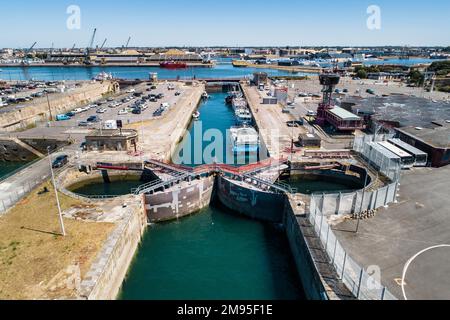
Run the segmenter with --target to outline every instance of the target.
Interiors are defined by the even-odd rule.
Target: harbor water
[[[251,77],[254,72],[266,72],[272,76],[293,75],[284,71],[268,69],[240,68],[234,68],[231,63],[218,64],[212,68],[207,68],[199,67],[184,69],[173,70],[154,67],[58,67],[4,67],[0,73],[0,79],[7,80],[43,80],[48,81],[71,80],[90,80],[102,72],[111,73],[114,77],[124,79],[149,79],[149,73],[153,72],[157,73],[159,79],[176,79],[177,77],[189,79],[194,78],[200,79],[211,78],[238,78]],[[299,73],[295,75],[303,75]]]
[[[215,203],[199,213],[178,221],[150,226],[143,240],[125,281],[120,295],[120,299],[147,299],[151,300],[170,299],[180,300],[185,299],[295,299],[304,299],[305,297],[284,230],[278,226],[244,218]],[[226,93],[213,93],[208,101],[202,103],[200,107],[202,126],[206,129],[214,128],[224,132],[235,123],[234,113],[231,108],[225,104]],[[189,145],[183,146],[189,148],[195,148]],[[193,130],[193,123],[189,132]]]
[[[25,162],[0,162],[0,181],[7,178],[9,176],[14,173],[18,170],[22,168],[28,164]]]
[[[173,299],[177,300],[256,299],[304,299],[304,293],[292,258],[284,231],[272,225],[242,218],[223,209],[212,206],[195,215],[176,222],[151,226],[145,236],[122,288],[120,299],[143,299],[150,300]]]

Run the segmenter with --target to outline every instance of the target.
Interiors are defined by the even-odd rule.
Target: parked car
[[[70,117],[74,117],[76,114],[75,113],[71,111],[71,112],[66,113],[67,116]]]
[[[62,155],[60,156],[59,156],[54,160],[52,164],[52,168],[56,169],[57,168],[61,168],[68,163],[68,156],[66,155]]]
[[[60,114],[56,116],[56,121],[66,121],[71,119],[71,117],[66,114]]]
[[[78,126],[83,127],[87,127],[91,124],[90,123],[86,121],[82,121],[78,123]]]
[[[100,108],[96,110],[96,113],[102,114],[106,112],[108,110],[105,108]]]
[[[91,116],[85,121],[92,123],[96,123],[101,121],[101,120],[98,116],[94,115],[95,116]]]
[[[294,121],[289,121],[286,123],[288,127],[298,127],[303,125],[304,124],[303,120],[298,120]]]
[[[176,93],[175,91],[175,96],[180,96],[181,94],[181,92],[177,91]]]
[[[120,111],[119,109],[118,115],[124,115],[128,114],[128,110],[126,109],[121,109]]]
[[[310,110],[307,111],[307,116],[315,116],[318,114],[314,111]]]
[[[137,107],[138,108],[135,108],[132,110],[132,114],[138,115],[142,113],[142,112],[141,108]]]

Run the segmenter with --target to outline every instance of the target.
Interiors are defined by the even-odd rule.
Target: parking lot
[[[141,84],[133,87],[123,88],[120,94],[111,98],[98,101],[93,105],[81,107],[72,110],[71,116],[69,120],[56,121],[50,124],[53,127],[77,127],[100,128],[106,120],[122,120],[124,125],[140,122],[161,116],[171,107],[175,105],[184,92],[182,85],[175,83],[163,83],[156,85],[156,88],[148,84]],[[157,99],[150,100],[149,95],[163,95]],[[91,121],[86,121],[90,118],[95,116],[98,118]],[[166,108],[160,108],[163,104]],[[133,111],[133,109],[139,109],[139,111]],[[62,114],[58,116],[64,118]]]

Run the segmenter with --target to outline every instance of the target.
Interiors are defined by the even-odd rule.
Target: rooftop
[[[438,120],[450,120],[450,104],[445,102],[434,102],[424,98],[413,97],[406,95],[392,95],[388,97],[372,97],[364,99],[353,97],[346,98],[344,102],[356,103],[352,107],[352,111],[356,113],[359,111],[366,113],[373,114],[372,118],[381,121],[398,122],[399,127],[432,127],[432,122]]]
[[[332,113],[343,120],[352,121],[352,120],[357,121],[361,120],[361,118],[350,112],[340,107],[336,107],[330,110],[331,114]]]
[[[421,140],[424,142],[437,148],[450,148],[450,123],[445,122],[445,125],[443,122],[442,126],[432,124],[432,127],[425,128],[421,127],[408,127],[402,128],[397,130]]]

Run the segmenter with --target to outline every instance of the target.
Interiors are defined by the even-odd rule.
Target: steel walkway
[[[258,187],[264,190],[270,190],[276,193],[296,193],[297,190],[284,183],[266,180],[256,176],[257,174],[266,170],[277,168],[288,163],[286,159],[269,159],[256,163],[241,167],[236,167],[224,164],[219,164],[203,165],[195,167],[190,167],[165,163],[157,160],[146,160],[144,165],[161,169],[171,174],[172,178],[165,180],[159,180],[145,184],[133,190],[134,194],[139,195],[148,193],[152,193],[160,189],[173,186],[187,180],[192,180],[205,175],[220,174],[224,175],[233,180],[247,183],[250,185]]]

